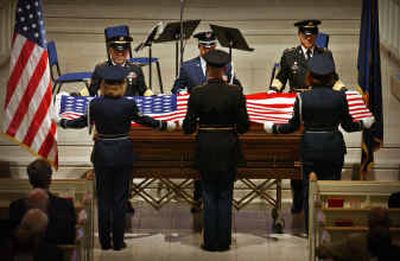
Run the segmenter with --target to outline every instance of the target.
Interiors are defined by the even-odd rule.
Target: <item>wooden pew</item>
[[[387,208],[387,204],[388,198],[392,193],[400,191],[400,181],[319,181],[311,179],[309,189],[309,260],[316,260],[315,250],[320,244],[323,239],[323,233],[328,232],[332,241],[339,240],[350,233],[366,233],[368,229],[367,224],[367,217],[371,208],[376,207],[382,207]],[[400,209],[393,209],[388,209],[389,216],[392,221],[390,229],[393,239],[395,243],[400,243]],[[336,207],[331,206],[336,203]],[[341,205],[343,199],[343,206]]]
[[[63,197],[72,198],[74,202],[74,204],[77,214],[82,210],[86,211],[88,218],[85,224],[81,227],[77,224],[77,229],[83,229],[83,237],[73,245],[61,245],[60,247],[66,254],[67,259],[77,249],[79,260],[92,260],[93,256],[94,234],[94,217],[93,182],[89,180],[81,179],[74,180],[70,179],[53,179],[50,187],[50,191],[55,194]],[[8,219],[8,208],[10,203],[15,200],[26,196],[28,192],[32,189],[27,179],[22,179],[0,178],[0,219]],[[88,193],[92,199],[84,204],[81,203],[83,198]]]

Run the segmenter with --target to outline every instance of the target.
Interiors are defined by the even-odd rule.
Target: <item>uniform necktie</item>
[[[311,57],[312,52],[311,49],[307,49],[306,53],[306,57],[308,61]]]

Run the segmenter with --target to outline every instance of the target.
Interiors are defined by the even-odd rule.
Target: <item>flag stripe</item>
[[[18,83],[25,68],[30,58],[34,48],[35,48],[35,44],[29,40],[25,40],[27,41],[24,41],[23,50],[20,51],[19,54],[16,64],[13,68],[11,75],[8,82],[6,98],[5,103],[5,108],[7,107],[14,93]],[[18,52],[18,49],[14,51]]]
[[[32,142],[39,130],[48,112],[51,100],[51,86],[47,89],[46,93],[39,106],[28,129],[28,131],[23,141],[23,143],[31,147],[32,143]]]
[[[55,142],[55,140],[54,138],[56,134],[56,125],[53,121],[51,124],[51,127],[46,137],[43,141],[39,150],[39,154],[47,158]]]

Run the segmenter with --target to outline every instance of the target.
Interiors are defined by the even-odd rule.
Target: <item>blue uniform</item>
[[[94,123],[98,133],[96,137],[92,154],[92,161],[95,169],[98,204],[99,237],[102,248],[109,248],[111,243],[111,233],[112,235],[113,245],[114,249],[119,249],[123,247],[123,243],[125,224],[125,208],[128,196],[129,181],[134,159],[133,144],[129,137],[129,133],[132,120],[142,125],[154,128],[166,129],[166,123],[140,114],[134,100],[126,97],[119,98],[107,97],[96,97],[90,102],[88,114],[81,117],[75,120],[61,120],[60,125],[64,128],[82,128]]]
[[[304,124],[304,132],[301,143],[301,152],[303,183],[303,194],[301,197],[304,201],[304,207],[305,215],[307,218],[308,204],[308,177],[311,172],[315,172],[319,180],[340,180],[346,148],[342,133],[337,129],[340,124],[344,130],[348,132],[360,131],[363,127],[362,122],[358,121],[354,122],[349,112],[346,96],[344,92],[331,90],[331,87],[323,86],[313,86],[312,90],[301,93],[296,100],[294,108],[294,114],[287,124],[277,125],[273,126],[273,133],[290,133],[296,131],[300,126],[302,121]]]

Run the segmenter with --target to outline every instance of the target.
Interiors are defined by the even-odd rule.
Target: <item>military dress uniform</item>
[[[204,210],[204,243],[203,248],[210,251],[221,251],[229,249],[231,242],[231,225],[233,188],[236,166],[241,157],[241,148],[239,143],[238,134],[244,133],[248,130],[249,124],[245,101],[241,88],[235,85],[230,85],[221,79],[209,79],[205,84],[194,88],[189,98],[187,113],[183,123],[183,129],[186,134],[190,134],[198,130],[196,138],[197,143],[195,155],[196,167],[200,172],[203,192]],[[219,67],[226,65],[229,61],[229,55],[224,52],[215,50],[205,55],[208,65]]]
[[[350,114],[345,93],[333,90],[330,86],[316,86],[314,85],[310,91],[303,92],[298,94],[294,106],[294,114],[287,124],[273,125],[272,128],[273,133],[291,133],[299,129],[302,122],[304,126],[304,131],[301,142],[300,148],[302,165],[304,200],[304,208],[306,218],[308,213],[308,177],[311,172],[315,172],[319,180],[340,180],[346,148],[342,133],[338,130],[339,124],[347,132],[361,131],[364,124],[360,121],[354,121]],[[328,52],[323,54],[317,55],[310,60],[308,67],[311,72],[320,75],[324,75],[334,73],[334,63],[332,57]]]
[[[133,144],[129,136],[129,132],[131,127],[131,121],[134,121],[142,125],[163,130],[167,128],[167,123],[140,114],[134,100],[127,97],[118,97],[100,96],[91,100],[89,106],[88,113],[75,120],[61,120],[59,124],[63,128],[82,128],[94,124],[98,133],[96,134],[91,160],[94,166],[96,181],[96,189],[98,200],[98,213],[99,235],[100,242],[103,249],[107,249],[111,247],[111,233],[113,246],[116,251],[124,247],[125,209],[128,198],[128,191],[130,176],[134,160]],[[120,66],[107,66],[98,71],[100,76],[106,83],[110,81],[111,83],[120,82],[124,80],[128,72]]]
[[[206,69],[206,62],[202,56],[200,55],[196,57],[187,61],[183,62],[180,68],[179,75],[176,79],[173,86],[171,92],[175,94],[183,90],[187,90],[190,94],[195,87],[203,84],[207,82]],[[198,45],[207,49],[211,50],[216,47],[217,41],[216,37],[214,32],[210,31],[200,32],[192,36],[198,40]],[[194,180],[194,191],[193,196],[195,203],[194,207],[192,207],[191,212],[196,212],[200,210],[201,202],[201,196],[202,192],[201,183],[199,180]],[[229,63],[225,68],[225,82],[231,82],[231,77],[234,85],[242,86],[240,82],[235,76],[232,69],[232,65]]]
[[[287,49],[283,53],[280,63],[280,69],[276,77],[273,81],[270,89],[279,92],[283,91],[287,82],[289,81],[290,92],[296,92],[305,90],[309,88],[306,83],[307,65],[307,56],[304,52],[300,44],[299,46]],[[329,56],[333,56],[330,50],[326,48],[320,48],[315,45],[312,55],[325,54]],[[338,76],[339,75],[335,74],[335,80],[338,80]]]

